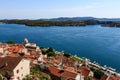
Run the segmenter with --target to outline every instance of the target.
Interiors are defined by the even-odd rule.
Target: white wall
[[[0,53],[3,53],[3,48],[0,48]]]
[[[18,64],[14,70],[13,69],[14,75],[15,77],[19,77],[20,80],[23,80],[21,79],[25,77],[25,76],[30,74],[30,61],[28,60],[22,59],[20,63]],[[17,70],[19,70],[18,74],[17,71]]]
[[[76,80],[84,80],[84,76],[82,74],[78,73],[75,79]]]
[[[23,53],[27,53],[27,49],[23,49],[22,51]]]

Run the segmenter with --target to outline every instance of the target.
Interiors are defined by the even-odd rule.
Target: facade
[[[18,65],[17,65],[13,71],[14,75],[15,76],[19,78],[20,80],[26,76],[30,74],[30,61],[28,60],[22,59]]]
[[[0,53],[3,53],[3,48],[0,48]]]

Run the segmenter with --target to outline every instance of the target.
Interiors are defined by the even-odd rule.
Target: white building
[[[23,80],[21,79],[30,74],[30,61],[28,60],[23,59],[20,57],[2,57],[4,58],[0,58],[0,74],[1,74],[5,77],[9,78],[12,77],[16,77],[21,80]]]
[[[0,53],[4,54],[3,53],[3,48],[0,48]]]
[[[0,41],[0,53],[3,53],[2,43]]]

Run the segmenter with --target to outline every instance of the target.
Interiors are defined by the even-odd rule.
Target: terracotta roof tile
[[[51,74],[53,74],[55,76],[60,77],[61,76],[60,69],[57,68],[53,66],[49,66],[48,68]]]
[[[90,71],[89,69],[85,67],[81,67],[81,71],[82,75],[84,75],[86,77],[89,75]]]
[[[101,79],[99,80],[107,80],[107,77],[108,79],[109,80],[120,80],[120,77],[116,76],[112,76],[112,75],[108,78],[108,76],[107,75],[103,75]]]
[[[107,76],[105,75],[103,75],[100,80],[106,80],[107,78]]]
[[[114,76],[110,76],[109,80],[120,80],[120,77]]]
[[[53,66],[49,66],[48,68],[51,74],[58,77],[62,77],[69,80],[74,80],[76,78],[77,74],[78,73],[72,72],[65,70],[58,69],[58,68]]]
[[[1,56],[4,54],[0,53],[0,57]]]
[[[62,74],[61,76],[65,78],[65,79],[69,79],[70,78],[75,79],[77,75],[78,74],[73,72],[67,71],[65,70]]]
[[[6,56],[13,57],[18,57],[20,55],[17,54],[11,53]]]

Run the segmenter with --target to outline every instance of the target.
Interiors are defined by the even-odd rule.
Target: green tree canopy
[[[64,53],[65,58],[66,57],[70,57],[71,55],[68,53]]]
[[[7,43],[10,44],[14,44],[14,41],[12,40],[8,40]]]
[[[104,72],[98,69],[96,69],[92,67],[91,69],[94,73],[94,77],[98,79],[100,79],[104,74]]]
[[[47,53],[47,55],[48,57],[52,56],[56,56],[56,53],[54,52],[51,52]]]

